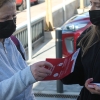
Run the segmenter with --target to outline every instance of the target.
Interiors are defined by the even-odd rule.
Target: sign
[[[52,71],[52,74],[46,77],[44,80],[57,80],[61,79],[66,76],[73,72],[76,60],[80,49],[76,49],[78,50],[76,51],[67,57],[65,58],[57,58],[59,59],[53,58],[47,58],[46,61],[50,62],[53,66],[53,68],[50,68],[46,66],[44,67]]]

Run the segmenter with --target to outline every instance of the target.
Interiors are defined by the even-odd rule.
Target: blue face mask
[[[89,10],[90,19],[91,23],[97,26],[100,26],[100,10],[91,10],[90,12]]]
[[[10,37],[13,33],[13,31],[14,33],[16,29],[16,25],[13,20],[8,20],[4,22],[0,22],[0,39],[6,38]]]

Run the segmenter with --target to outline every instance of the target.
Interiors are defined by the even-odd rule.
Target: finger
[[[92,89],[91,94],[99,94],[100,96],[100,92],[95,90],[93,90]]]
[[[89,87],[88,86],[93,80],[93,78],[88,78],[90,79],[87,79],[85,83],[85,87]]]
[[[46,61],[41,61],[41,67],[48,66],[50,68],[54,67],[53,66],[52,64]]]
[[[89,78],[87,81],[87,84],[90,84],[93,80],[93,78]]]
[[[93,88],[87,88],[90,92],[91,94],[95,94],[96,90]]]
[[[96,92],[93,93],[95,94],[99,94],[100,96],[100,92],[96,91]]]
[[[38,76],[44,79],[44,78],[48,76],[48,74],[44,73],[39,73]]]
[[[38,71],[39,71],[39,73],[51,74],[52,72],[52,71],[43,67],[40,67]]]
[[[96,85],[87,85],[90,87],[86,88],[92,93],[90,94],[100,94],[100,87]],[[94,87],[91,87],[92,86]]]
[[[88,85],[88,88],[94,88],[94,85]]]
[[[95,90],[98,92],[100,92],[100,86],[94,85]]]

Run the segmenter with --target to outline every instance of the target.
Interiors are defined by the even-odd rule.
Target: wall
[[[38,0],[39,3],[41,3],[45,2],[45,0]]]
[[[76,14],[77,14],[78,2],[75,0],[70,0],[64,4],[67,6],[65,6],[66,10],[65,15],[66,13],[66,21],[64,20],[64,10],[62,4],[61,4],[56,7],[52,9],[53,15],[53,24],[55,28],[62,26],[65,22],[70,18]],[[45,32],[44,36],[45,34],[45,39],[49,39],[47,38],[51,39],[55,39],[55,31],[48,31],[50,32]],[[45,19],[44,22],[45,24]]]
[[[53,24],[55,28],[61,26],[64,22],[65,24],[64,17],[64,10],[62,5],[64,4],[61,4],[52,9],[53,17]],[[76,13],[77,15],[77,11],[76,0],[69,0],[68,3],[67,1],[65,5],[67,6],[65,6],[66,10],[66,21],[71,17],[75,15]],[[45,21],[44,20],[44,22],[45,22]]]
[[[66,20],[67,20],[79,12],[77,12],[77,8],[79,8],[80,4],[80,0],[65,0],[66,2],[65,1],[66,8],[65,6],[66,10],[66,13],[65,11],[66,16]],[[60,26],[65,22],[64,17],[64,10],[62,4],[54,8],[53,9],[53,21],[54,27],[59,27]],[[86,7],[87,6],[88,6],[90,1],[89,0],[85,0],[84,2]]]
[[[84,5],[85,7],[89,5],[90,4],[90,0],[84,0]],[[76,0],[76,4],[78,8],[80,5],[80,0]]]
[[[90,0],[85,0],[85,6],[88,6],[90,4]]]
[[[66,21],[73,16],[78,13],[77,10],[80,6],[80,0],[68,0],[70,1],[66,0],[68,2],[65,3],[66,7],[65,6],[66,10],[66,14],[64,11],[62,4],[54,8],[53,7],[52,13],[53,11],[53,24],[55,28],[62,26],[65,22],[64,19],[64,12],[66,15]],[[55,40],[55,31],[51,31],[53,32],[45,32],[45,38],[54,38]],[[85,0],[85,2],[84,2],[86,6],[89,5],[89,0]],[[45,23],[45,20],[44,21]]]

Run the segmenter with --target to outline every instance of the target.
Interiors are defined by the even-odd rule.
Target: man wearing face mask
[[[43,80],[46,77],[52,73],[51,71],[45,68],[43,67],[45,66],[52,67],[54,66],[50,63],[46,61],[42,61],[35,63],[30,66],[28,66],[17,49],[10,37],[16,29],[16,26],[14,18],[15,18],[16,14],[16,4],[15,0],[0,0],[0,100],[35,100],[35,98],[32,90],[32,86],[35,82]],[[23,49],[24,51],[24,48]]]
[[[91,10],[89,11],[90,19],[90,20],[93,25],[83,32],[79,38],[78,37],[77,44],[77,48],[81,48],[80,49],[75,65],[74,72],[73,72],[67,76],[62,79],[61,80],[63,84],[78,84],[82,86],[83,86],[83,87],[78,98],[76,99],[79,100],[100,100],[100,85],[99,87],[100,81],[100,0],[90,0],[91,6]]]

